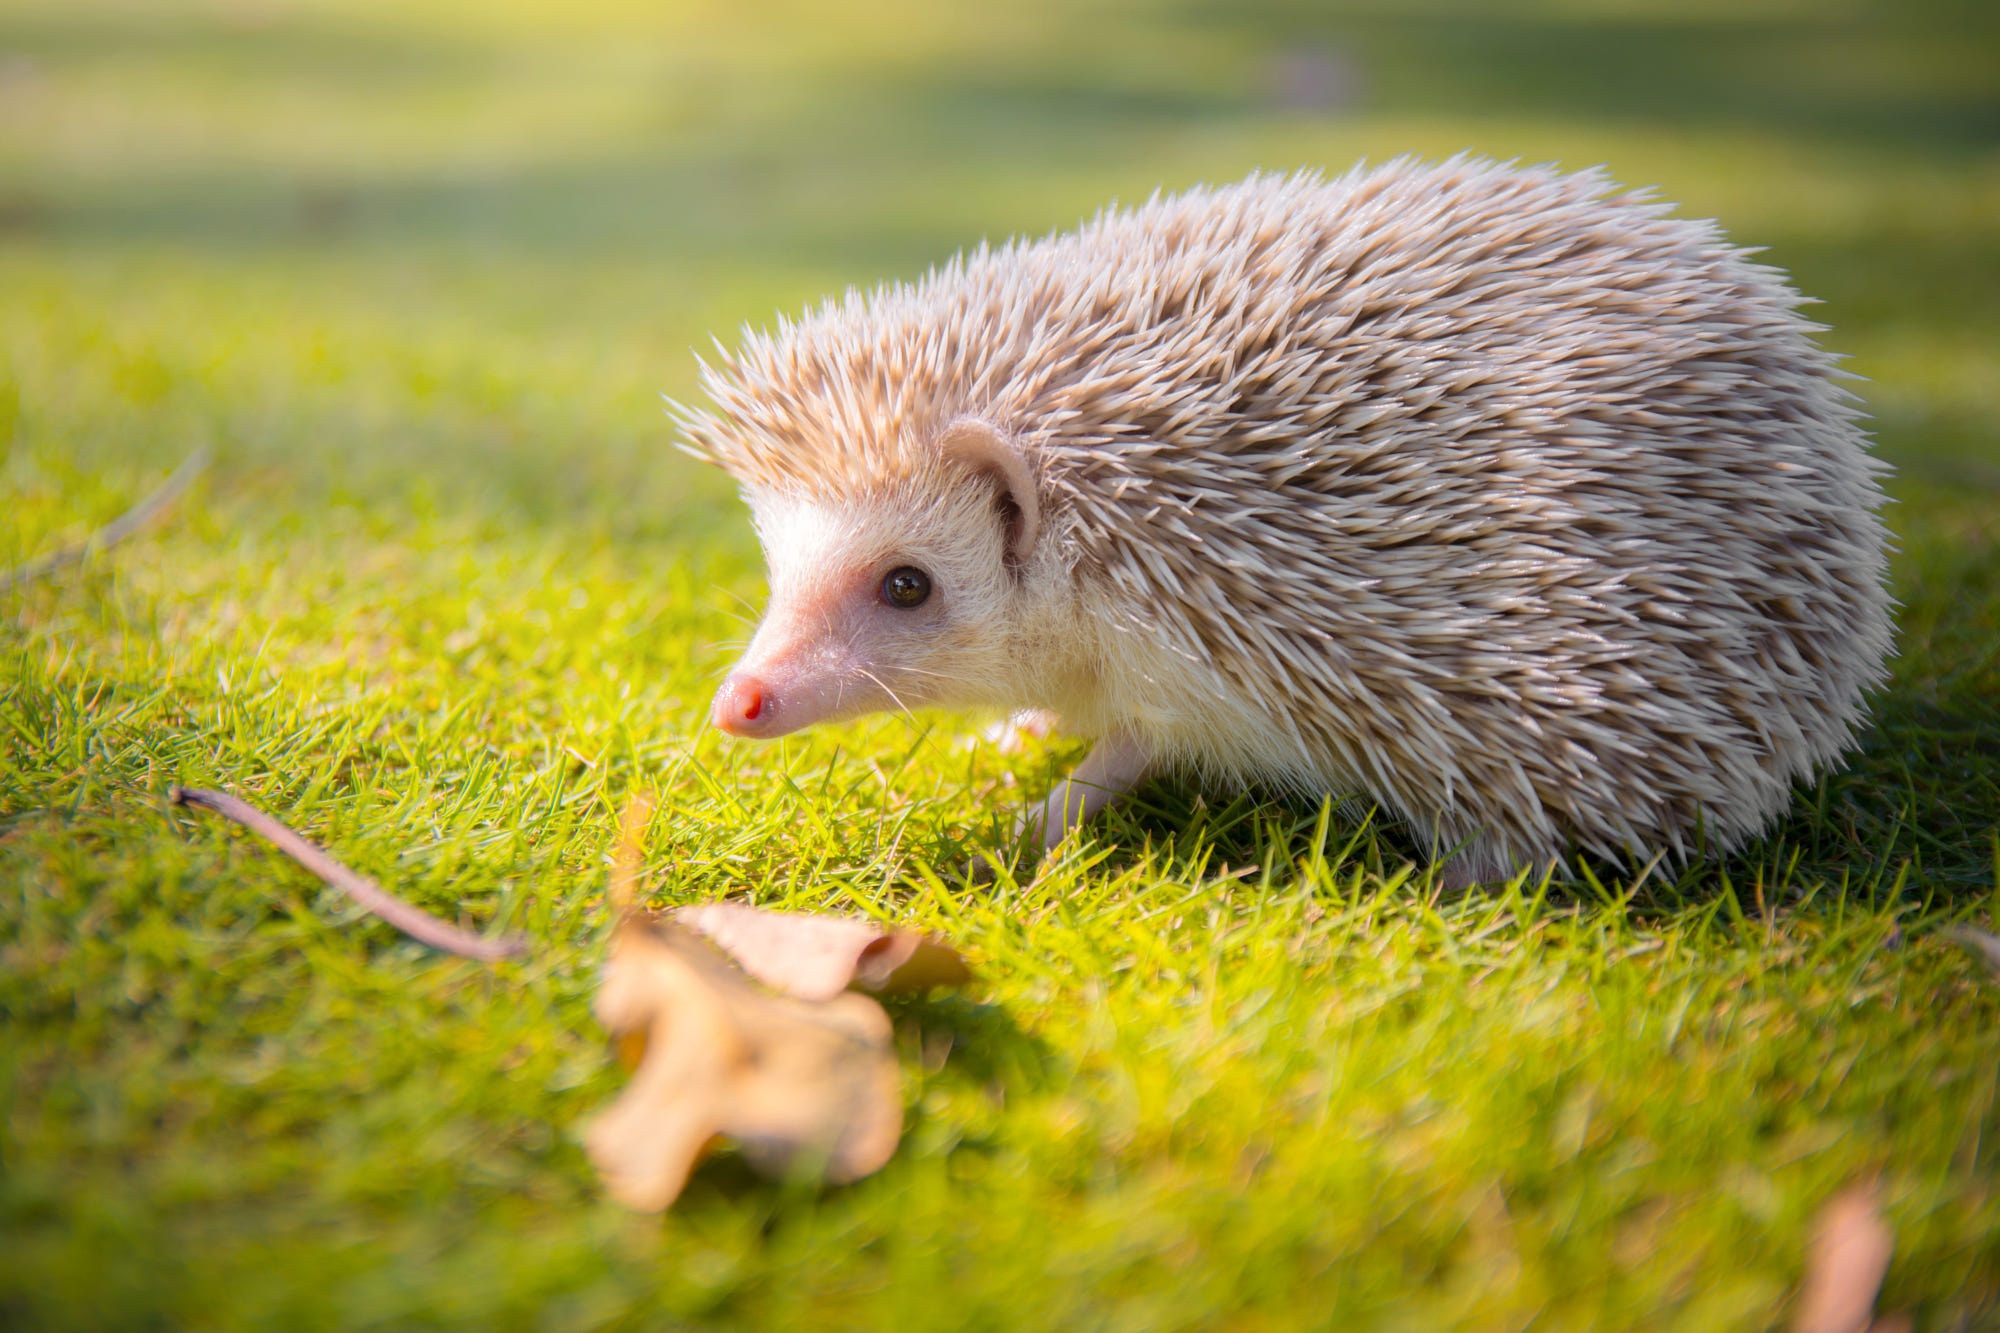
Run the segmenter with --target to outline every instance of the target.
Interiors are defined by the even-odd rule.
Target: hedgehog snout
[[[747,739],[774,739],[820,723],[837,721],[886,708],[897,702],[877,673],[862,667],[795,668],[786,662],[766,660],[739,668],[727,677],[717,692],[710,714],[712,724],[729,735]]]
[[[882,681],[891,669],[856,651],[852,636],[829,631],[798,638],[785,632],[781,616],[779,632],[772,634],[768,623],[718,689],[710,710],[711,724],[732,737],[761,740],[777,738],[817,724],[845,719],[889,707],[896,701]]]
[[[756,737],[771,734],[776,718],[776,701],[770,688],[756,676],[734,672],[726,679],[716,695],[711,712],[711,724],[726,733],[742,737]]]

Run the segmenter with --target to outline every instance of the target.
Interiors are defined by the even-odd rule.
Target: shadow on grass
[[[1780,899],[1817,882],[1840,884],[1873,900],[1890,892],[1948,907],[1983,902],[1993,893],[2000,860],[2000,698],[1970,689],[1941,703],[1894,692],[1876,702],[1876,719],[1849,763],[1796,793],[1790,812],[1771,832],[1725,857],[1694,862],[1677,871],[1656,872],[1642,896],[1657,906],[1669,899],[1697,903],[1741,885]],[[1343,875],[1358,867],[1377,877],[1414,865],[1412,893],[1428,882],[1418,842],[1409,829],[1357,800],[1335,803],[1323,842],[1318,837],[1322,803],[1259,791],[1219,797],[1187,778],[1167,778],[1147,783],[1099,835],[1103,843],[1123,844],[1107,863],[1114,867],[1146,860],[1160,873],[1188,879],[1229,867],[1268,867],[1275,882],[1290,878],[1295,865],[1322,852]],[[1635,868],[1573,853],[1570,860],[1612,890],[1633,881]],[[1555,887],[1557,898],[1586,896],[1585,880]]]

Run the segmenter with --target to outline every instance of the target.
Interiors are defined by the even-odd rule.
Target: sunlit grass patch
[[[1570,6],[1559,16],[1412,18],[1211,6],[1009,11],[911,5],[859,15],[603,5],[215,5],[181,18],[65,2],[0,18],[0,569],[81,540],[205,447],[215,461],[166,520],[102,557],[0,597],[0,1323],[68,1327],[602,1326],[1708,1328],[1782,1325],[1818,1206],[1850,1181],[1878,1177],[1897,1248],[1881,1303],[1929,1328],[1987,1327],[2000,1307],[2000,990],[1941,931],[1994,921],[2000,811],[2000,223],[1991,158],[1993,31],[1950,15]],[[1040,869],[969,887],[960,872],[1080,750],[1069,740],[998,756],[962,717],[878,718],[756,749],[706,732],[706,700],[762,599],[755,542],[726,480],[674,453],[657,395],[689,393],[695,348],[847,285],[905,277],[979,237],[1042,232],[1160,184],[1460,148],[1610,170],[1715,216],[1819,297],[1892,462],[1902,654],[1854,762],[1806,792],[1767,839],[1720,864],[1448,895],[1411,862],[1408,836],[1364,811],[1157,782]],[[734,895],[769,906],[859,912],[948,934],[982,975],[970,996],[895,1003],[910,1131],[883,1174],[839,1191],[760,1183],[722,1155],[663,1220],[630,1218],[601,1201],[575,1131],[621,1081],[590,1015],[616,810],[639,788],[658,794],[645,891],[660,906]],[[240,833],[166,805],[173,782],[230,788],[440,916],[534,938],[533,958],[488,969],[426,953]],[[1353,81],[1287,91],[1276,56],[1301,52]]]

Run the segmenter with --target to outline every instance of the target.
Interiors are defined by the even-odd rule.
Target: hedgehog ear
[[[977,417],[965,416],[950,421],[938,439],[941,455],[976,475],[988,476],[999,485],[998,506],[1003,518],[1007,560],[1010,568],[1019,569],[1031,552],[1040,527],[1040,506],[1032,472],[1020,447],[995,425]]]

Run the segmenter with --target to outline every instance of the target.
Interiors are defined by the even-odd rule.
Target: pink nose
[[[774,699],[766,686],[754,677],[732,675],[723,683],[714,701],[711,718],[713,725],[727,733],[739,736],[757,736],[769,728],[774,710]]]

